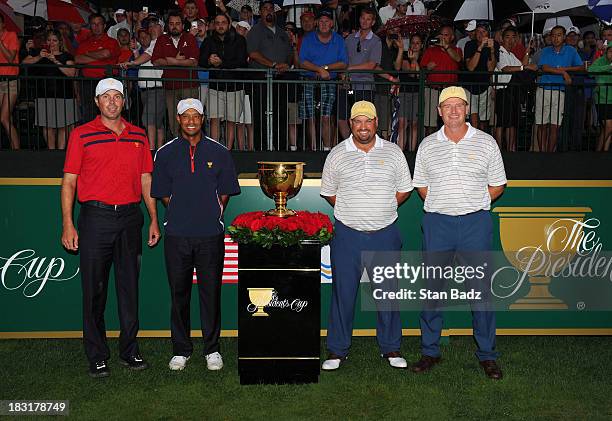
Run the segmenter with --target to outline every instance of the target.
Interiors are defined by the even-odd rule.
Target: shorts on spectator
[[[207,106],[208,102],[208,98],[209,88],[208,84],[202,84],[200,87],[200,100],[205,108],[205,115],[209,114],[208,113]]]
[[[512,87],[508,87],[503,89],[496,89],[496,95],[495,102],[496,126],[504,128],[517,127],[518,123],[520,110],[519,103],[519,90]]]
[[[597,112],[597,116],[599,120],[599,121],[603,122],[607,120],[612,120],[612,104],[597,104],[596,106]]]
[[[140,93],[142,104],[142,122],[145,127],[151,125],[159,127],[163,125],[163,121],[166,114],[166,108],[165,93],[162,87],[154,88],[142,89]]]
[[[244,105],[242,114],[241,114],[239,119],[239,123],[244,124],[252,124],[252,114],[251,107],[250,103],[251,99],[250,95],[246,94],[245,93],[244,100]]]
[[[18,92],[18,82],[15,78],[11,80],[0,80],[0,94],[17,94]]]
[[[298,117],[298,104],[294,102],[289,102],[291,103],[287,103],[287,123],[290,124],[301,124],[302,120]]]
[[[416,121],[417,119],[419,100],[419,96],[418,92],[400,92],[399,96],[400,102],[399,117],[411,121]]]
[[[391,111],[391,101],[389,101],[389,95],[385,95],[380,93],[376,93],[375,99],[374,103],[377,111],[378,121],[378,125],[381,130],[388,130],[390,121]]]
[[[318,92],[320,89],[320,112],[322,116],[331,116],[333,107],[336,97],[336,84],[334,83],[316,84],[317,90]],[[314,117],[315,99],[316,101],[315,92],[315,84],[305,84],[304,87],[302,99],[299,104],[299,119],[309,119]]]
[[[558,90],[546,90],[541,87],[538,87],[536,93],[535,116],[535,124],[544,124],[561,125],[563,117],[564,103],[564,98],[565,94],[564,91]]]
[[[425,96],[424,103],[425,112],[424,119],[424,126],[429,127],[436,127],[439,114],[438,111],[438,103],[440,92],[440,90],[432,88],[426,87],[424,92]]]
[[[208,96],[208,102],[209,118],[221,119],[231,122],[240,122],[240,117],[244,110],[245,96],[245,90],[225,92],[209,89]]]
[[[75,124],[78,119],[78,113],[75,99],[53,98],[37,98],[35,102],[36,113],[35,116],[35,125],[38,126],[50,128],[61,128]]]
[[[353,91],[353,95],[348,93],[351,92],[345,89],[340,89],[337,103],[338,119],[341,120],[348,120],[350,117],[350,111],[352,107],[355,102],[363,100],[373,102],[375,96],[375,92],[370,90],[357,90]]]
[[[467,89],[465,90],[469,103],[470,110],[470,114],[478,114],[479,121],[488,122],[493,112],[493,107],[492,88],[490,85],[485,91],[478,95],[470,93]]]

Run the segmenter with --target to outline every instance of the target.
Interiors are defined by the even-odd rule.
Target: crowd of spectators
[[[199,96],[206,108],[208,133],[231,149],[327,150],[349,134],[348,113],[353,102],[364,99],[377,103],[380,133],[398,143],[403,150],[417,150],[419,121],[425,128],[424,135],[439,128],[437,97],[445,86],[459,84],[465,88],[470,100],[469,123],[494,135],[504,150],[516,151],[518,131],[532,128],[521,122],[530,116],[534,126],[530,150],[556,152],[560,131],[565,123],[572,138],[580,138],[586,128],[599,127],[596,150],[609,150],[612,134],[612,64],[612,28],[604,27],[599,38],[593,30],[582,34],[577,27],[554,26],[535,39],[525,38],[511,18],[492,28],[492,22],[467,21],[406,35],[406,27],[393,24],[408,16],[432,14],[420,0],[390,0],[385,4],[354,0],[347,2],[331,0],[320,6],[279,7],[273,0],[264,0],[256,10],[247,4],[236,11],[220,0],[213,5],[194,0],[181,0],[179,9],[162,13],[117,9],[110,17],[94,13],[85,25],[57,22],[39,26],[26,40],[4,29],[4,18],[0,14],[0,62],[23,65],[0,67],[0,121],[13,149],[19,149],[20,139],[12,114],[21,89],[34,99],[35,120],[49,149],[64,148],[70,131],[76,124],[95,118],[94,88],[99,79],[110,75],[126,78],[126,119],[145,128],[154,149],[178,134],[174,112],[180,99]],[[271,76],[274,82],[270,91],[267,82]],[[298,142],[298,132],[303,135],[304,142]],[[16,83],[21,69],[21,84]]]

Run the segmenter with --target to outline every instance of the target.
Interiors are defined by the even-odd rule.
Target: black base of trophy
[[[316,242],[304,242],[301,247],[263,249],[257,246],[239,245],[238,325],[239,329],[238,346],[240,384],[318,383],[320,366],[320,244]]]

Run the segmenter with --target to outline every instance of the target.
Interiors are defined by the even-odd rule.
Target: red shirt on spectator
[[[80,202],[94,200],[114,205],[118,205],[140,202],[142,193],[141,174],[146,173],[151,173],[153,169],[153,163],[149,147],[149,142],[144,130],[122,119],[125,128],[119,136],[104,125],[99,117],[81,126],[75,128],[70,135],[64,168],[64,172],[79,175],[77,183],[77,195]]]
[[[514,47],[511,51],[518,59],[522,61],[524,57],[526,52],[526,48],[523,44],[522,41],[518,41]]]
[[[120,49],[120,53],[118,59],[118,63],[120,63],[127,62],[132,55],[134,53],[129,49]]]
[[[18,52],[20,47],[16,32],[4,30],[0,36],[0,40],[8,50],[15,52],[15,55],[11,63],[15,64],[19,64],[19,56]],[[0,75],[11,76],[15,76],[19,74],[19,66],[0,66]],[[8,64],[9,62],[2,53],[0,56],[0,64]]]
[[[85,41],[91,36],[91,31],[86,28],[82,28],[78,31],[80,32],[75,33],[75,38],[77,42],[79,45],[83,43]]]
[[[109,58],[101,60],[98,60],[88,63],[88,65],[113,65],[118,63],[118,58],[120,54],[120,49],[117,40],[110,38],[107,34],[103,34],[97,38],[92,36],[79,45],[76,52],[76,55],[80,55],[99,50],[108,49],[111,54]],[[94,69],[82,69],[81,73],[84,77],[97,78],[105,78],[105,68],[96,68]]]
[[[460,63],[453,60],[447,52],[442,47],[435,45],[437,46],[432,46],[426,49],[421,59],[420,66],[426,68],[428,63],[432,62],[437,65],[431,71],[449,71],[456,72],[460,70]],[[436,74],[428,74],[427,81],[431,83],[441,82],[448,83],[456,82],[459,79],[457,74],[434,73]],[[448,49],[454,49],[462,58],[462,50],[455,46],[449,46]]]
[[[179,52],[187,59],[199,60],[199,55],[200,51],[197,45],[197,41],[195,37],[189,33],[183,31],[175,47],[173,38],[165,34],[159,36],[155,44],[151,60],[154,63],[157,59],[169,57],[176,57]],[[164,69],[162,79],[176,78],[181,79],[193,79],[193,82],[181,81],[182,80],[174,81],[163,81],[164,88],[169,89],[191,88],[199,85],[199,83],[196,71],[183,70],[179,69]]]

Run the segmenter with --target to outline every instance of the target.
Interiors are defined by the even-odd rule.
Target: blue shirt
[[[565,45],[563,45],[558,53],[554,51],[554,47],[550,46],[543,49],[539,58],[538,66],[548,65],[552,67],[563,67],[582,66],[583,62],[575,48]],[[565,90],[564,78],[560,75],[545,74],[540,77],[538,84],[542,85],[547,84],[555,84],[557,85],[541,86],[547,90]]]
[[[299,62],[307,61],[321,67],[338,62],[343,62],[348,65],[348,56],[343,38],[335,32],[332,32],[332,37],[328,43],[322,43],[317,36],[317,31],[313,31],[304,37],[300,50],[299,57]],[[309,71],[302,73],[307,77],[312,78],[316,77],[315,73]],[[330,72],[330,78],[334,79],[336,76],[336,72]]]
[[[204,135],[201,141],[192,148],[188,141],[181,137],[177,137],[160,148],[155,155],[151,196],[157,198],[171,197],[170,201],[166,210],[164,223],[166,235],[185,237],[210,237],[224,233],[223,210],[219,195],[235,195],[241,193],[236,175],[235,168],[230,152],[222,145]]]

